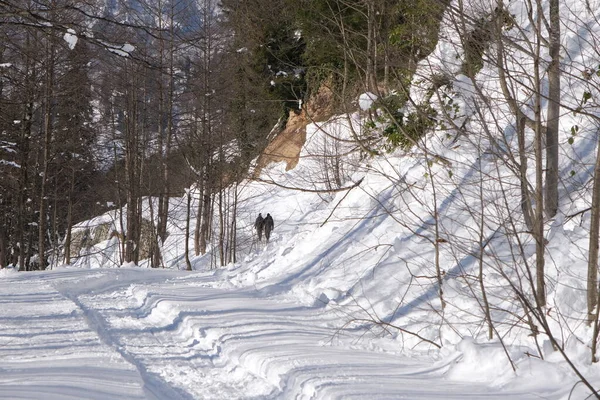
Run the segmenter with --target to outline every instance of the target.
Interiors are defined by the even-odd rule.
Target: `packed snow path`
[[[253,290],[215,288],[207,275],[174,271],[153,271],[138,269],[107,269],[103,270],[66,270],[38,273],[3,273],[0,277],[0,398],[55,399],[177,399],[366,398],[448,399],[481,398],[539,398],[516,392],[496,392],[488,387],[443,380],[442,373],[450,361],[437,363],[413,360],[371,344],[356,337],[335,334],[341,323],[339,314],[327,311],[326,307],[309,307],[272,297],[263,297]]]

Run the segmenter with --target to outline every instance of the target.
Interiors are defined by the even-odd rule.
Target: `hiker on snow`
[[[271,231],[272,231],[274,227],[274,223],[273,219],[269,213],[268,213],[265,219],[264,220],[264,226],[266,241],[269,242]]]
[[[260,212],[258,216],[256,219],[254,226],[257,231],[258,239],[260,242],[262,238],[263,227],[264,229],[265,220],[262,216]],[[268,241],[268,237],[267,235],[267,239]]]

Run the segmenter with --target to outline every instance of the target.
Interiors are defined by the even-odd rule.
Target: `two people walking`
[[[254,226],[257,232],[259,242],[262,240],[262,234],[264,230],[266,241],[269,243],[270,235],[274,227],[274,223],[273,219],[269,213],[263,218],[260,212],[255,222]]]

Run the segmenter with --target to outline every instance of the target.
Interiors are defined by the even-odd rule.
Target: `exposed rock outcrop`
[[[333,95],[331,90],[327,85],[323,85],[316,94],[305,105],[299,115],[291,111],[285,127],[269,144],[259,157],[252,177],[257,178],[260,174],[261,170],[271,163],[280,162],[286,162],[286,170],[292,169],[298,164],[301,150],[306,140],[306,126],[311,123],[316,122],[321,122],[329,118],[333,113],[332,101]]]
[[[71,243],[69,250],[71,259],[88,254],[92,247],[104,241],[117,237],[121,243],[124,239],[124,235],[116,229],[114,222],[104,222],[97,225],[77,228],[73,228]],[[140,260],[145,259],[150,257],[150,250],[153,238],[154,228],[152,222],[146,219],[142,219],[139,255]]]

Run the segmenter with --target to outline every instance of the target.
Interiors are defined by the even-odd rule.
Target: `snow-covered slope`
[[[534,265],[535,243],[523,227],[518,179],[515,172],[516,136],[513,118],[500,89],[497,67],[486,61],[474,81],[460,74],[462,52],[454,13],[448,12],[436,51],[420,65],[412,90],[416,102],[426,97],[433,74],[449,80],[429,102],[458,125],[442,124],[417,149],[366,157],[352,139],[361,133],[361,115],[342,116],[310,127],[298,167],[287,172],[282,164],[263,169],[260,181],[248,181],[239,187],[237,263],[215,269],[215,253],[191,258],[195,272],[184,272],[184,225],[187,199],[172,199],[169,235],[161,251],[167,270],[120,267],[118,236],[83,249],[73,264],[48,272],[23,275],[5,272],[0,279],[8,303],[16,295],[23,306],[2,308],[0,332],[6,343],[0,351],[0,393],[33,398],[357,398],[585,398],[589,393],[543,333],[535,336],[514,288],[530,299],[533,294],[527,280],[528,266]],[[546,225],[547,317],[569,358],[597,388],[600,384],[600,370],[589,361],[591,330],[585,323],[589,213],[578,213],[590,206],[591,195],[588,183],[594,165],[597,139],[593,116],[568,111],[579,106],[584,92],[593,93],[597,78],[581,79],[582,73],[600,65],[595,38],[600,37],[600,3],[568,1],[563,6],[563,114],[561,118],[561,177],[559,214]],[[507,5],[520,30],[511,31],[516,44],[534,30],[521,1]],[[270,243],[258,242],[252,227],[257,213],[271,213],[276,225]],[[78,225],[79,232],[101,225],[104,233],[121,230],[120,214],[113,212]],[[516,76],[532,76],[530,56],[514,50],[506,67]],[[76,368],[81,376],[71,381],[51,364]],[[494,327],[491,341],[483,303],[482,281]],[[465,11],[478,18],[489,8],[473,2]],[[527,78],[515,92],[527,104]],[[572,141],[572,126],[579,127]],[[36,352],[26,350],[33,342]],[[345,190],[323,192],[332,187]]]
[[[383,340],[360,341],[362,334],[338,332],[340,314],[327,309],[302,306],[293,301],[261,294],[253,289],[215,289],[215,276],[169,270],[123,269],[68,269],[28,274],[7,271],[0,274],[0,300],[5,306],[0,309],[0,328],[2,372],[0,376],[0,397],[10,399],[280,399],[366,399],[462,399],[466,397],[493,399],[536,399],[538,393],[553,399],[566,391],[557,383],[564,377],[553,372],[527,388],[493,387],[480,383],[445,379],[444,374],[461,353],[450,350],[441,362],[428,357],[406,357],[395,343]],[[475,363],[481,352],[468,342],[461,350]],[[490,363],[499,357],[487,358]]]

